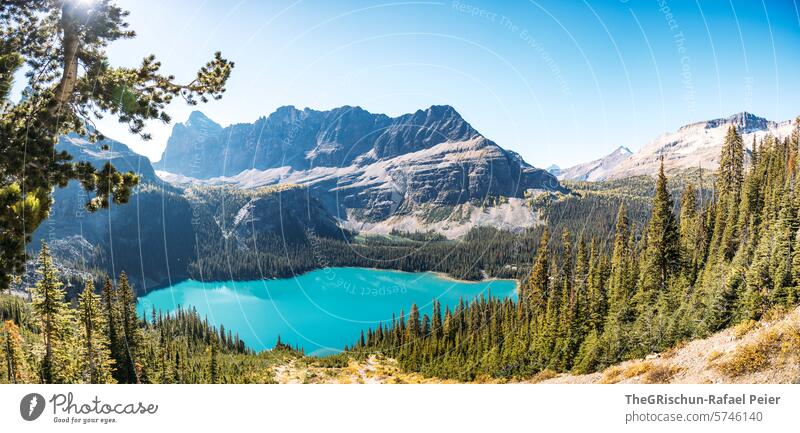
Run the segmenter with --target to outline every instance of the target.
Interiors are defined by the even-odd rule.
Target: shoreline
[[[485,283],[495,281],[513,281],[515,285],[515,292],[519,292],[520,280],[513,278],[502,278],[492,277],[479,280],[469,280],[459,279],[441,271],[408,271],[397,269],[349,266],[338,266],[336,267],[325,267],[313,269],[302,273],[297,273],[290,277],[276,278],[247,279],[209,280],[196,280],[192,278],[187,278],[169,285],[153,288],[136,298],[147,296],[153,292],[160,290],[168,289],[187,281],[192,281],[204,284],[208,284],[228,282],[242,283],[257,282],[296,278],[313,272],[324,271],[327,269],[356,269],[389,272],[396,272],[410,274],[431,274],[444,280],[466,284],[470,284]]]

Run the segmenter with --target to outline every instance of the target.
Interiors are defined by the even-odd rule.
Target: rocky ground
[[[392,384],[413,383],[442,383],[442,380],[427,378],[415,373],[404,373],[398,368],[395,360],[375,355],[371,355],[363,360],[350,359],[347,366],[326,367],[314,360],[309,358],[295,359],[281,365],[276,366],[273,370],[273,378],[277,383],[286,384],[313,383],[366,384],[375,384],[388,383]]]

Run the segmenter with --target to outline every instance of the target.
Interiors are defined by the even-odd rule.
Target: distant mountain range
[[[590,181],[602,180],[616,167],[622,162],[630,157],[633,153],[626,147],[620,146],[612,153],[602,158],[596,160],[581,164],[559,171],[558,176],[559,179],[564,179]]]
[[[437,106],[396,117],[370,113],[358,107],[344,106],[327,112],[286,106],[250,124],[236,124],[223,128],[199,112],[192,113],[187,122],[175,125],[157,169],[160,177],[176,186],[203,185],[230,185],[243,188],[289,183],[308,186],[316,197],[345,225],[358,231],[388,232],[393,228],[426,230],[432,209],[459,207],[456,234],[477,220],[468,215],[485,201],[493,203],[500,197],[520,201],[528,195],[549,191],[563,191],[556,178],[546,171],[527,164],[518,154],[506,150],[480,134],[450,106]],[[518,225],[531,225],[534,219],[518,220]]]
[[[564,169],[559,170],[558,178],[562,180],[582,180],[595,181],[624,178],[641,175],[653,175],[657,172],[661,157],[663,156],[666,170],[671,171],[696,168],[715,170],[718,166],[721,147],[729,126],[736,126],[749,150],[753,137],[760,140],[768,134],[781,138],[788,136],[794,128],[792,121],[774,122],[743,111],[729,117],[694,123],[680,127],[677,131],[663,134],[647,144],[634,154],[622,146],[603,158]]]

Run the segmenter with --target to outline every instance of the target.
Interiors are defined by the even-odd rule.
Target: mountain
[[[352,232],[374,233],[436,231],[456,238],[476,226],[487,225],[514,230],[541,224],[540,217],[527,203],[532,194],[563,190],[553,176],[526,163],[517,153],[506,151],[474,130],[451,106],[437,106],[394,118],[369,113],[355,106],[325,111],[284,107],[252,124],[238,124],[223,128],[198,111],[191,114],[187,122],[175,126],[157,171],[148,159],[130,150],[124,143],[108,139],[95,144],[73,133],[60,138],[56,148],[70,153],[77,161],[88,161],[98,168],[109,161],[121,171],[134,171],[142,180],[127,204],[89,214],[83,206],[89,198],[76,182],[55,190],[53,213],[34,235],[29,251],[34,255],[41,239],[49,242],[60,266],[82,280],[81,275],[106,273],[117,276],[124,269],[140,292],[186,278],[260,278],[266,272],[273,277],[313,266],[308,250],[312,237],[337,241],[348,240]],[[231,176],[220,176],[229,170],[238,170]]]
[[[55,258],[62,268],[75,272],[90,273],[94,271],[112,274],[125,270],[139,288],[166,284],[172,279],[182,279],[188,276],[186,266],[193,257],[195,248],[191,222],[193,217],[190,204],[179,189],[173,187],[158,178],[149,159],[134,152],[123,143],[108,138],[95,144],[75,134],[60,137],[55,150],[69,152],[76,161],[88,161],[98,168],[110,161],[119,171],[134,171],[141,180],[127,204],[119,205],[111,204],[111,208],[91,213],[85,210],[85,204],[89,198],[77,182],[70,182],[66,187],[55,189],[53,193],[54,202],[50,216],[36,231],[29,246],[29,254],[35,254],[42,239],[49,244]]]
[[[660,158],[664,157],[665,168],[669,171],[698,168],[715,170],[718,166],[721,147],[729,126],[736,126],[743,137],[746,147],[750,148],[753,138],[760,140],[768,133],[780,138],[788,136],[794,127],[791,121],[774,122],[746,112],[742,112],[728,117],[699,122],[686,125],[673,132],[663,134],[644,146],[638,151],[601,176],[597,176],[590,180],[617,179],[640,175],[654,175],[658,169]]]
[[[161,178],[180,185],[232,185],[243,189],[283,183],[306,185],[338,219],[352,223],[375,223],[391,217],[429,211],[431,207],[451,207],[476,204],[499,197],[523,199],[529,193],[563,190],[553,175],[524,162],[518,154],[504,149],[480,134],[450,106],[437,106],[396,117],[370,113],[359,107],[346,106],[327,111],[301,110],[287,105],[251,124],[238,124],[223,128],[199,112],[194,112],[186,123],[176,125],[158,166]]]
[[[345,106],[327,111],[320,111],[309,109],[299,110],[292,106],[283,106],[267,117],[261,117],[251,124],[237,124],[223,128],[198,111],[193,112],[186,123],[175,125],[161,159],[161,169],[196,178],[207,178],[236,175],[246,170],[262,170],[286,167],[295,170],[306,170],[316,167],[348,167],[358,159],[362,163],[385,159],[424,149],[446,141],[465,141],[480,135],[450,106],[436,106],[394,118],[381,114],[372,114],[358,107]]]
[[[546,168],[546,169],[549,173],[557,177],[558,177],[561,171],[561,169],[558,165],[554,164],[553,164]]]
[[[633,154],[627,147],[620,146],[613,152],[601,158],[585,163],[580,164],[561,170],[557,175],[560,180],[565,179],[569,180],[592,181],[601,180],[619,165]]]
[[[92,144],[87,138],[70,133],[59,138],[56,147],[56,151],[67,151],[77,161],[87,161],[98,167],[108,162],[115,166],[120,172],[132,171],[138,174],[142,182],[164,184],[155,174],[154,169],[149,159],[132,151],[127,145],[112,139],[104,139]]]

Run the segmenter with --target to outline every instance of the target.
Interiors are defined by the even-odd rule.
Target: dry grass
[[[668,349],[661,354],[661,359],[666,359],[671,358],[678,354],[679,351],[685,347],[686,347],[687,343],[686,341],[680,341],[674,346]]]
[[[735,326],[732,331],[733,335],[737,340],[741,338],[759,326],[759,322],[752,320],[747,320]]]
[[[771,308],[763,315],[762,320],[767,322],[776,321],[781,319],[785,317],[790,311],[787,307],[779,305],[780,306],[775,306]]]
[[[731,357],[731,358],[723,362],[719,363],[717,367],[720,372],[731,377],[735,377],[747,373],[759,371],[767,366],[768,360],[764,352],[760,350],[757,346],[752,344],[738,348]]]
[[[650,362],[639,362],[629,366],[622,374],[625,379],[640,376],[648,372],[653,368],[653,364]]]
[[[640,361],[624,366],[614,366],[610,367],[604,371],[600,383],[613,384],[628,379],[639,378],[639,382],[648,384],[667,383],[678,373],[683,370],[681,368],[663,363],[647,361]]]
[[[537,383],[557,377],[558,373],[556,371],[549,369],[545,369],[535,374],[531,379],[531,383]]]
[[[724,353],[717,350],[713,350],[709,355],[707,359],[708,366],[709,365],[710,365],[724,355]]]
[[[657,365],[648,370],[643,379],[643,382],[649,384],[662,384],[669,383],[674,376],[681,371],[680,367],[664,365]]]
[[[622,378],[624,371],[622,367],[616,365],[608,368],[603,372],[603,376],[600,383],[605,384],[611,384],[619,382]]]
[[[779,362],[800,362],[800,322],[795,322],[784,325],[779,331],[781,334],[781,341]]]
[[[780,322],[765,325],[766,329],[750,341],[737,347],[735,351],[726,359],[717,364],[718,371],[730,377],[735,377],[764,370],[772,365],[777,365],[800,362],[800,322],[792,316],[787,316],[787,320]],[[783,309],[770,310],[770,319],[786,313]],[[735,328],[735,335],[740,326],[750,323],[745,322]]]

